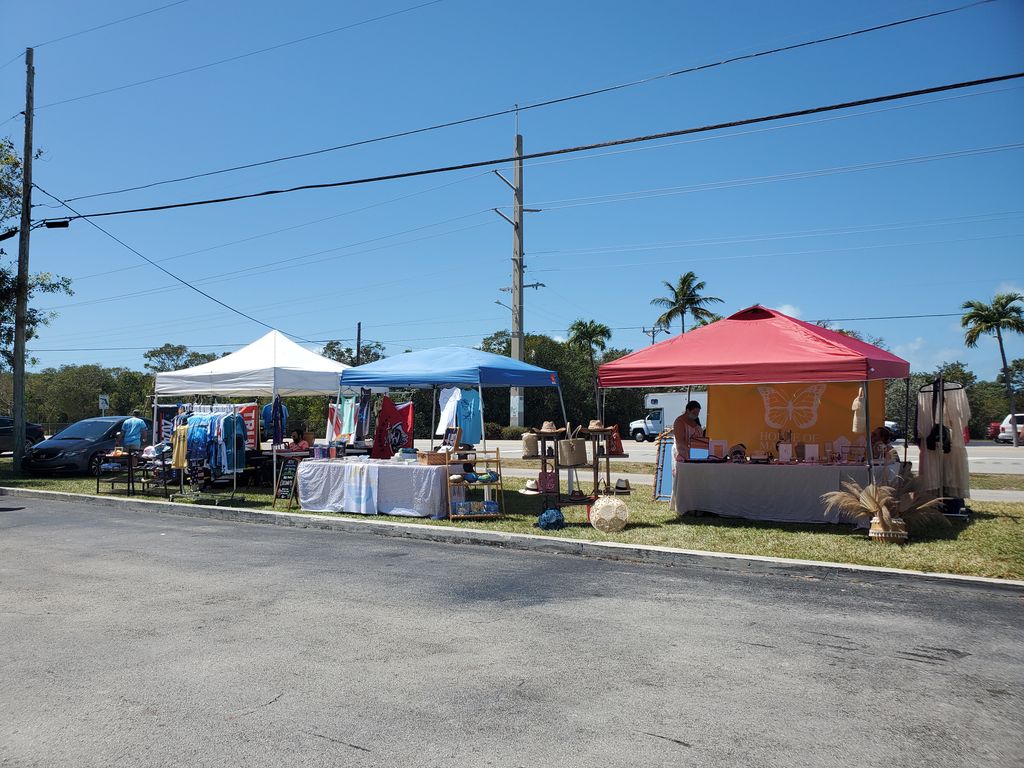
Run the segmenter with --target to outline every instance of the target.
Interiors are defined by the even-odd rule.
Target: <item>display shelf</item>
[[[591,449],[591,454],[594,458],[593,463],[593,485],[592,494],[595,498],[600,495],[630,495],[630,489],[616,489],[611,480],[611,459],[617,459],[628,458],[628,454],[610,454],[607,449],[609,439],[614,432],[610,429],[584,430],[590,439]],[[601,474],[603,470],[604,477],[602,482]]]
[[[120,485],[124,485],[129,497],[138,493],[148,494],[158,490],[165,497],[169,496],[166,482],[169,463],[150,459],[142,460],[141,453],[132,452],[116,454],[111,453],[105,454],[96,475],[96,493],[99,494],[101,484],[108,484],[112,493]],[[117,469],[102,469],[103,465],[117,464]],[[160,469],[159,478],[153,473]]]
[[[504,515],[503,473],[501,466],[500,448],[493,449],[477,449],[455,450],[448,453],[445,465],[446,475],[446,496],[448,519],[494,519]],[[467,475],[467,466],[471,467],[469,471],[476,475],[494,472],[497,476],[495,480],[475,481],[452,481],[452,475]],[[469,491],[479,487],[484,497],[481,501],[469,499]],[[461,490],[461,499],[455,498],[453,492],[456,488]],[[494,511],[484,511],[484,507],[493,507]],[[468,506],[455,506],[463,504]]]

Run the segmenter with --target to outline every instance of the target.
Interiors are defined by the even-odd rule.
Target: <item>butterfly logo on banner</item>
[[[815,384],[797,391],[790,397],[772,386],[758,386],[757,389],[764,402],[764,419],[767,426],[776,429],[782,429],[790,423],[803,430],[814,425],[817,421],[820,402],[826,388],[826,384]]]

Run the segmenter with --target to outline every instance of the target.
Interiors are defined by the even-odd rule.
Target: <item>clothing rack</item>
[[[919,387],[918,394],[932,392],[932,409],[933,419],[939,428],[939,441],[942,442],[942,434],[945,427],[945,394],[951,391],[964,390],[963,384],[948,381],[940,374],[937,378]],[[940,471],[939,476],[940,480],[939,491],[940,497],[946,490],[945,462],[940,456],[939,463]],[[915,437],[918,432],[918,422],[919,408],[915,415]],[[965,516],[960,512],[957,516]],[[952,433],[949,438],[952,440]]]

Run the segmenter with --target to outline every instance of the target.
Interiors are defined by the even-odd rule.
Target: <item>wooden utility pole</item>
[[[26,66],[26,105],[24,115],[24,148],[22,162],[22,191],[18,265],[16,288],[15,328],[13,372],[13,428],[14,472],[20,474],[22,460],[25,454],[26,432],[25,405],[25,377],[28,288],[29,280],[29,251],[30,247],[33,139],[34,81],[33,48],[27,48],[25,56]]]
[[[358,366],[361,364],[361,322],[357,322],[357,331],[355,353],[355,365]]]
[[[513,360],[524,361],[523,304],[523,144],[522,135],[517,132],[515,139],[513,188],[514,192],[513,223],[512,283],[511,287],[512,313],[511,355]],[[510,426],[524,426],[524,390],[520,387],[512,387],[510,391]]]

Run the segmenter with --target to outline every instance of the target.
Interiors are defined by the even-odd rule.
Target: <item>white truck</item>
[[[706,430],[708,417],[707,408],[707,391],[697,392],[672,392],[654,393],[646,395],[644,401],[646,413],[644,418],[630,422],[629,434],[638,442],[653,441],[663,430],[671,428],[676,418],[684,412],[687,402],[694,400],[701,404],[701,422]]]

